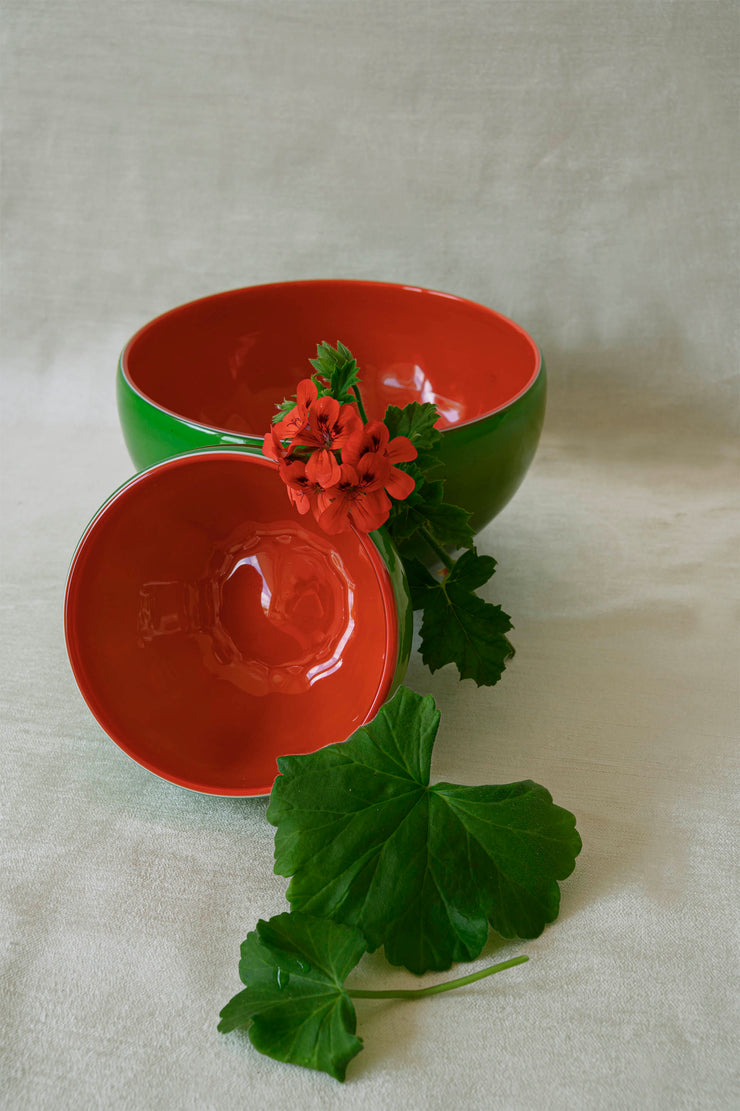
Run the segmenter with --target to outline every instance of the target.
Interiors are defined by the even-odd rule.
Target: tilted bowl
[[[344,739],[371,719],[401,681],[408,661],[412,634],[410,598],[400,559],[382,531],[369,536],[351,530],[329,537],[309,514],[303,518],[292,509],[274,463],[242,451],[207,450],[174,457],[135,476],[104,504],[85,531],[72,561],[65,601],[65,631],[68,654],[79,688],[102,728],[134,760],[163,778],[193,790],[220,795],[259,795],[270,791],[280,755],[309,752]]]
[[[370,419],[381,419],[388,404],[403,405],[410,401],[435,402],[440,410],[441,454],[446,465],[446,500],[470,510],[475,532],[504,508],[521,483],[535,453],[543,423],[546,397],[545,367],[538,347],[522,328],[487,307],[455,296],[410,286],[374,282],[317,280],[260,285],[213,295],[176,308],[154,319],[133,336],[120,357],[117,382],[119,413],[126,443],[135,465],[141,469],[180,452],[212,446],[236,446],[258,454],[278,401],[295,393],[297,382],[312,372],[308,362],[320,341],[345,343],[360,366],[363,399]]]

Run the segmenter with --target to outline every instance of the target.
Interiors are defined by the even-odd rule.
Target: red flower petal
[[[307,378],[300,381],[297,388],[297,398],[298,406],[307,410],[312,403],[316,401],[318,394],[318,388],[311,378]]]
[[[322,448],[326,445],[324,438],[320,431],[316,432],[310,426],[306,425],[294,436],[292,444],[293,448],[301,446],[313,448]]]
[[[284,459],[279,466],[279,474],[281,478],[286,485],[296,485],[300,483],[305,483],[305,464],[299,460],[292,460]]]
[[[401,500],[406,498],[411,494],[415,487],[415,482],[413,478],[405,472],[396,467],[390,467],[389,474],[384,484],[387,491],[393,498]]]
[[[331,429],[339,416],[341,407],[338,401],[334,398],[330,396],[324,396],[319,398],[312,404],[310,413],[311,425],[312,429],[318,428],[319,424],[325,425]]]
[[[289,487],[287,491],[289,497],[299,514],[304,515],[310,511],[313,507],[315,502],[315,497],[309,493]]]
[[[289,498],[300,514],[304,514],[314,508],[316,502],[317,488],[315,484],[311,482],[306,473],[306,464],[299,460],[281,462],[279,469],[280,477],[286,485]]]
[[[389,439],[389,432],[387,426],[381,421],[370,421],[365,425],[363,430],[365,439],[368,445],[367,450],[374,452],[382,452],[387,447]]]
[[[362,423],[359,414],[353,405],[347,404],[342,406],[332,429],[333,443],[336,448],[343,448],[349,440],[357,431],[362,429]]]
[[[364,452],[364,446],[365,442],[363,429],[359,428],[352,432],[348,437],[346,442],[342,447],[342,460],[355,467]]]
[[[350,516],[358,530],[364,532],[370,532],[382,526],[388,518],[391,507],[391,503],[383,489],[354,498],[352,503]]]
[[[345,530],[349,527],[349,521],[350,499],[340,496],[333,499],[318,517],[318,522],[325,531],[331,534],[335,534]]]
[[[331,451],[327,449],[321,449],[312,454],[306,465],[306,474],[309,480],[327,489],[337,484],[340,479],[340,467]]]
[[[357,485],[359,481],[358,472],[352,465],[342,462],[340,465],[340,477],[334,487],[327,490],[329,495],[345,494]]]
[[[264,438],[262,451],[265,456],[277,462],[281,462],[285,456],[285,452],[283,448],[280,436],[277,430],[277,426],[273,426]]]
[[[383,488],[390,471],[390,466],[380,453],[368,453],[361,456],[356,469],[359,483],[364,491],[372,491]]]
[[[404,436],[397,436],[387,444],[387,457],[392,463],[399,462],[408,462],[414,460],[418,454],[416,449],[408,438]]]
[[[274,427],[277,431],[280,438],[285,439],[293,440],[297,434],[304,429],[308,421],[308,413],[306,409],[297,405]]]

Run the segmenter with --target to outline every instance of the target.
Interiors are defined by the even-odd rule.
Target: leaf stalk
[[[421,989],[374,990],[354,989],[345,989],[347,994],[352,998],[398,998],[417,999],[452,990],[474,982],[514,966],[524,963],[529,959],[525,954],[488,967],[478,972],[459,978]]]
[[[364,424],[368,423],[367,415],[365,410],[360,391],[359,386],[356,384],[352,386],[352,391],[356,398],[359,411]]]
[[[455,562],[435,539],[426,524],[419,527],[419,532],[427,544],[444,564],[445,568],[449,571],[453,568]]]

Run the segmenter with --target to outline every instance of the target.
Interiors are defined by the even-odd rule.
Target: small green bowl
[[[119,413],[125,439],[136,468],[143,469],[181,452],[210,447],[237,447],[258,455],[277,403],[295,393],[297,382],[312,373],[308,361],[321,341],[344,342],[360,365],[363,399],[370,419],[381,419],[388,404],[403,405],[410,401],[435,402],[440,410],[441,453],[446,466],[446,499],[471,511],[473,530],[478,531],[508,503],[523,479],[538,447],[547,397],[545,368],[539,348],[521,327],[488,308],[456,296],[410,286],[373,282],[316,280],[255,286],[210,296],[173,309],[144,326],[126,345],[119,363],[117,383]]]

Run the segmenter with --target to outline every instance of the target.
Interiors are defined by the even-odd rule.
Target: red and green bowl
[[[216,795],[249,796],[270,792],[281,755],[310,752],[346,738],[375,715],[403,679],[411,648],[413,612],[401,561],[383,531],[368,536],[351,530],[332,537],[324,533],[311,516],[295,513],[273,463],[242,451],[207,450],[176,456],[136,475],[103,505],[84,533],[72,561],[65,599],[65,631],[68,654],[78,686],[99,724],[130,757],[160,777],[187,788]]]
[[[403,405],[410,401],[435,402],[440,410],[441,452],[446,466],[447,500],[471,510],[473,530],[479,530],[505,506],[520,485],[536,451],[544,417],[546,394],[545,367],[538,347],[521,327],[490,309],[459,297],[415,287],[365,281],[302,281],[255,286],[210,296],[173,309],[144,326],[125,346],[118,367],[118,406],[125,440],[136,467],[141,469],[186,450],[222,446],[259,454],[277,402],[295,393],[297,382],[312,372],[308,362],[320,341],[346,343],[360,365],[364,403],[370,419],[381,419],[388,404]]]

